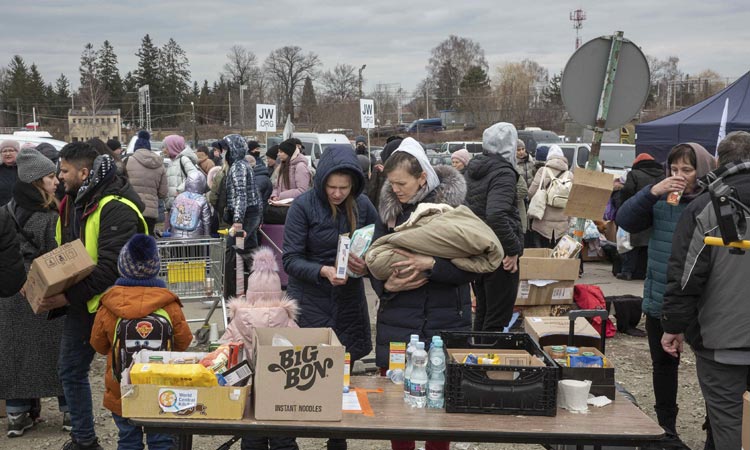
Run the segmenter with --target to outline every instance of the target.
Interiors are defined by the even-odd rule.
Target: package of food
[[[350,253],[358,257],[363,258],[371,244],[374,233],[374,224],[372,224],[356,230],[355,230],[351,237],[350,248]],[[358,278],[362,276],[347,270],[347,272],[350,277]]]
[[[336,268],[335,278],[340,279],[344,279],[347,277],[348,265],[348,261],[350,250],[351,239],[346,235],[340,235],[339,237],[337,249]]]
[[[200,364],[209,369],[216,374],[220,374],[227,370],[230,367],[231,351],[229,344],[221,344],[219,347],[204,357],[200,362]]]
[[[159,364],[135,363],[130,370],[130,379],[132,384],[144,384],[174,386],[205,387],[217,386],[218,384],[216,377],[209,369],[200,364]]]
[[[595,355],[568,355],[568,367],[591,367],[600,368],[604,367],[604,360],[601,356]]]
[[[552,252],[551,257],[554,258],[576,258],[581,250],[583,245],[568,235],[563,235],[559,240]]]

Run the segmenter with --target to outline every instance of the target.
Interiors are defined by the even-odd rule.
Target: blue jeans
[[[118,450],[144,450],[143,437],[144,433],[142,427],[135,426],[129,423],[127,419],[116,414],[112,413],[113,418],[119,430],[118,437]],[[146,438],[149,450],[170,450],[175,444],[173,436],[167,434],[147,433]]]
[[[36,406],[38,405],[38,399],[6,399],[6,412],[14,414],[19,414],[29,412]],[[58,404],[60,412],[67,412],[68,410],[67,404],[64,396],[57,396]]]
[[[71,436],[75,442],[84,443],[93,441],[96,437],[94,424],[91,389],[89,381],[89,371],[95,352],[89,343],[91,326],[93,321],[93,316],[86,311],[71,307],[66,318],[60,345],[60,355],[58,363],[58,372],[70,413],[72,425]]]

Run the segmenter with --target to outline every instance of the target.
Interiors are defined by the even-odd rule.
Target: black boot
[[[665,436],[656,448],[660,449],[677,450],[691,450],[680,438],[676,430],[676,420],[679,408],[669,409],[659,409],[655,408],[659,425],[665,430]]]

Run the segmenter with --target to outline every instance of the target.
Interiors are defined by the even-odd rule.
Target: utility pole
[[[194,138],[194,148],[198,148],[198,137],[196,120],[194,103],[195,102],[191,101],[192,117],[193,130]]]
[[[228,94],[229,112],[229,126],[231,129],[232,125],[232,117],[231,98],[231,91],[229,91]]]
[[[426,115],[425,119],[426,119],[430,118],[429,111],[429,84],[426,84],[425,87],[425,91],[426,111]]]
[[[366,64],[363,64],[359,70],[358,70],[359,90],[359,99],[363,98],[363,88],[362,90],[363,80],[362,73],[365,68],[366,68]]]
[[[240,85],[240,104],[241,122],[241,126],[243,130],[245,127],[245,118],[244,97],[244,91],[246,90],[248,86],[243,84],[244,85]]]
[[[19,100],[20,99],[16,98],[16,105],[17,123],[17,127],[20,128],[21,126],[21,120],[20,105]]]

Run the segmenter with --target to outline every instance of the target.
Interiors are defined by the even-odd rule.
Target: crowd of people
[[[191,338],[178,299],[158,277],[159,255],[154,235],[182,238],[217,235],[219,229],[229,227],[225,273],[235,273],[236,253],[245,261],[247,294],[233,302],[233,314],[252,314],[252,308],[276,308],[272,326],[331,327],[356,362],[374,351],[376,364],[385,376],[391,341],[406,342],[413,333],[427,342],[444,330],[504,331],[509,326],[519,286],[519,259],[527,247],[553,247],[571,228],[563,207],[546,194],[572,184],[570,164],[558,145],[540,146],[532,157],[512,124],[500,122],[483,131],[483,153],[475,156],[464,149],[452,153],[452,165],[431,166],[423,147],[414,138],[390,137],[378,159],[367,158],[362,138],[352,145],[329,145],[313,170],[300,140],[291,137],[261,154],[261,145],[232,133],[208,147],[189,148],[181,135],[166,136],[163,157],[151,151],[149,133],[140,131],[133,154],[122,155],[119,143],[95,140],[68,144],[58,153],[42,146],[22,149],[15,141],[0,142],[0,250],[4,283],[0,288],[0,336],[9,343],[10,358],[0,359],[0,398],[7,400],[9,437],[22,436],[40,417],[40,398],[57,397],[65,428],[72,436],[64,449],[99,449],[88,375],[95,352],[108,355],[105,404],[119,430],[119,448],[142,448],[143,432],[122,417],[112,344],[118,322],[155,314],[170,317],[176,350],[187,348]],[[639,156],[613,196],[613,219],[630,237],[633,250],[624,255],[620,279],[645,278],[643,309],[651,358],[656,415],[671,448],[683,448],[676,428],[679,356],[687,339],[696,353],[698,375],[707,405],[708,442],[722,449],[739,448],[740,410],[750,368],[750,334],[743,332],[750,310],[737,294],[750,266],[724,248],[703,246],[703,235],[717,235],[716,218],[705,186],[718,178],[736,188],[740,198],[749,194],[750,133],[734,132],[718,146],[718,162],[701,146],[690,142],[673,147],[664,167],[647,154]],[[33,314],[21,288],[30,265],[37,256],[79,238],[97,266],[91,274],[62,293],[42,300],[43,314]],[[373,250],[366,255],[349,255],[348,276],[338,277],[335,263],[339,237],[373,225]],[[440,245],[419,241],[385,250],[382,245],[419,226],[425,211],[441,219]],[[287,294],[283,296],[272,251],[258,246],[261,224],[283,226],[283,269],[288,276]],[[294,438],[243,439],[242,449],[297,449]],[[373,341],[364,284],[369,281],[379,300]],[[244,340],[251,335],[245,321],[231,324],[227,334]],[[169,435],[145,436],[150,448],[171,448]],[[235,277],[227,275],[224,290],[227,297],[236,295]],[[483,234],[469,243],[461,228],[481,229]],[[392,441],[395,450],[414,450],[414,441]],[[328,439],[328,449],[346,449],[346,439]],[[427,450],[448,449],[449,441],[426,443]],[[670,193],[683,193],[676,205],[667,201]],[[237,247],[236,234],[245,232],[244,247]],[[535,204],[541,191],[546,197],[542,208]],[[477,302],[472,312],[472,290]]]

